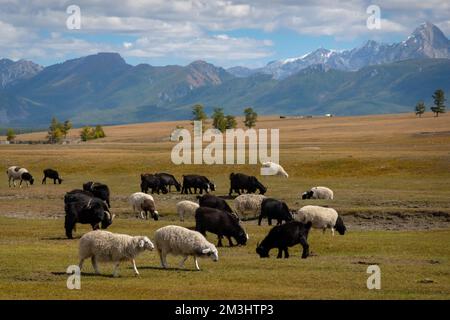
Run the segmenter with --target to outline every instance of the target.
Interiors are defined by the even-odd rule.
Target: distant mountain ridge
[[[0,59],[0,88],[3,88],[16,82],[22,80],[30,78],[42,71],[43,67],[32,62],[31,61],[21,60],[15,62],[9,59]]]
[[[239,67],[226,70],[201,60],[193,62],[186,66],[152,66],[147,64],[129,65],[118,53],[101,53],[70,60],[43,68],[31,62],[22,60],[16,62],[6,59],[0,60],[0,79],[4,79],[0,88],[0,127],[46,127],[53,115],[63,119],[70,119],[77,125],[104,123],[112,124],[149,121],[186,119],[191,117],[191,106],[196,103],[204,104],[208,113],[215,107],[224,107],[228,113],[241,114],[244,107],[253,106],[259,114],[318,114],[329,113],[345,115],[410,111],[419,99],[431,104],[430,97],[435,89],[440,88],[450,94],[450,51],[449,41],[438,28],[427,23],[418,27],[409,38],[400,43],[388,45],[370,41],[360,48],[339,52],[322,48],[301,57],[271,62],[264,68],[255,70]]]
[[[244,77],[257,73],[270,74],[276,79],[283,79],[292,75],[303,69],[315,64],[322,64],[329,68],[348,71],[355,71],[367,66],[390,63],[409,59],[432,58],[445,58],[450,59],[450,41],[439,28],[428,22],[426,22],[417,27],[411,35],[405,40],[399,43],[389,44],[385,44],[370,40],[361,47],[350,50],[337,51],[321,48],[300,57],[281,60],[271,62],[262,68],[252,70],[246,68],[244,73],[243,68],[236,67],[228,69],[228,71],[238,77]]]

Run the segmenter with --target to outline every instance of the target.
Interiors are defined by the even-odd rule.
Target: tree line
[[[69,132],[73,126],[70,120],[68,120],[61,122],[55,117],[53,117],[47,131],[46,141],[51,144],[61,143],[63,139],[66,139]],[[86,141],[100,138],[104,138],[106,136],[103,129],[101,125],[94,126],[96,127],[87,126],[83,127],[80,131],[79,136],[82,141]],[[12,142],[16,139],[16,132],[12,129],[8,129],[6,135],[7,141]]]
[[[234,115],[225,115],[223,108],[215,108],[211,116],[213,129],[214,128],[224,133],[228,129],[232,129],[237,127],[237,121]],[[258,115],[251,107],[247,107],[249,108],[244,109],[244,114],[245,118],[244,121],[244,125],[248,128],[253,128],[256,124]],[[203,105],[197,104],[192,107],[193,121],[205,121],[209,118],[204,110]]]

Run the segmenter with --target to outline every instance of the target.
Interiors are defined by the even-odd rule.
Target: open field
[[[270,228],[265,224],[260,228],[252,221],[245,221],[251,239],[246,247],[219,249],[220,262],[200,261],[203,272],[193,272],[191,259],[186,263],[189,271],[160,270],[156,252],[144,253],[137,261],[142,277],[136,279],[128,265],[123,265],[120,280],[88,274],[82,277],[82,291],[74,292],[66,289],[66,267],[77,262],[77,240],[64,240],[63,217],[64,213],[63,194],[89,180],[103,181],[112,189],[112,212],[118,216],[109,230],[123,233],[152,235],[158,227],[172,223],[180,224],[175,213],[175,203],[182,199],[194,200],[195,196],[176,193],[154,196],[163,219],[158,222],[136,221],[126,201],[128,195],[139,190],[139,173],[168,171],[181,179],[181,174],[198,173],[211,177],[218,186],[217,195],[228,194],[230,172],[242,172],[259,176],[259,167],[248,165],[185,165],[175,166],[170,160],[170,153],[174,143],[168,141],[169,134],[178,124],[190,129],[190,122],[149,123],[105,128],[107,138],[87,143],[70,145],[0,145],[0,167],[5,169],[12,165],[26,166],[35,177],[37,183],[30,188],[8,188],[6,174],[0,183],[0,298],[66,298],[183,299],[187,298],[238,299],[360,298],[365,299],[417,298],[450,299],[450,118],[448,114],[435,118],[428,114],[419,119],[410,114],[300,119],[261,118],[257,128],[280,128],[280,162],[290,175],[288,180],[278,177],[261,177],[260,181],[268,187],[268,195],[287,201],[292,208],[314,203],[332,206],[344,215],[349,232],[344,236],[323,235],[315,229],[310,236],[310,247],[316,256],[300,261],[298,247],[291,248],[291,259],[277,260],[273,251],[270,259],[260,259],[255,252],[256,242],[261,240]],[[336,199],[331,202],[298,199],[300,193],[315,185],[326,185],[334,190]],[[366,289],[366,267],[372,263],[380,264],[382,272],[382,290],[372,291]],[[48,167],[58,169],[65,180],[62,185],[41,185],[42,170]],[[44,133],[34,133],[18,137],[24,140],[43,139]],[[89,230],[88,226],[78,226],[76,236]],[[100,266],[101,270],[110,274],[111,266]],[[191,227],[195,222],[189,218],[183,225]],[[93,272],[87,262],[85,272]],[[168,261],[174,266],[177,259],[172,258]],[[215,237],[208,235],[210,241],[215,242]],[[72,130],[75,137],[78,130]]]

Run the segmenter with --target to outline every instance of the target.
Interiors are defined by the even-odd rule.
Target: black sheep
[[[301,258],[306,259],[309,255],[309,246],[307,240],[310,228],[311,228],[311,221],[306,224],[296,221],[291,221],[272,228],[262,242],[257,245],[256,251],[261,258],[269,257],[269,251],[273,248],[278,248],[278,253],[277,258],[282,258],[283,252],[285,259],[289,257],[288,247],[291,247],[297,244],[302,244],[303,249]]]

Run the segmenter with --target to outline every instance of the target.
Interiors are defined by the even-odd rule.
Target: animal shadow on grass
[[[165,268],[158,266],[141,266],[137,268],[140,270],[156,270],[169,271],[173,271],[192,272],[198,272],[198,270],[194,269],[185,268],[181,268],[171,267]],[[130,269],[132,269],[131,266]]]
[[[47,241],[52,241],[69,240],[76,240],[81,238],[81,236],[75,236],[71,239],[66,238],[68,237],[58,236],[60,237],[46,237],[40,238],[40,240]]]
[[[113,278],[113,276],[114,275],[105,273],[97,274],[93,272],[81,272],[81,276],[86,277],[98,277]],[[64,272],[51,272],[51,274],[58,276],[68,276],[72,275],[72,274]]]

